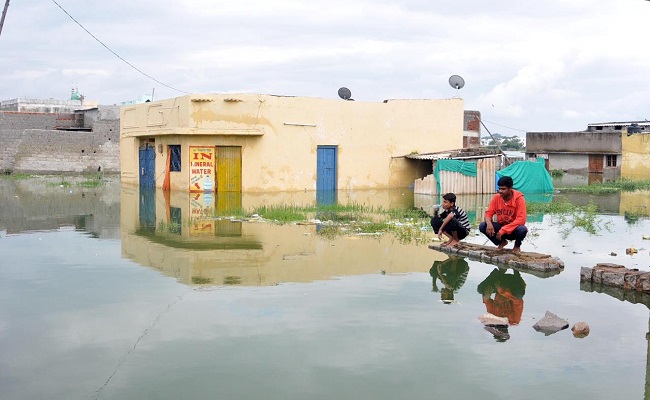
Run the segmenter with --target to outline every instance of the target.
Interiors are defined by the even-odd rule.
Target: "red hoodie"
[[[501,234],[509,234],[513,232],[518,225],[525,225],[527,217],[525,198],[522,193],[513,189],[512,192],[512,198],[506,203],[498,193],[492,199],[484,216],[491,220],[496,213],[497,217],[497,222],[502,226],[500,230]]]

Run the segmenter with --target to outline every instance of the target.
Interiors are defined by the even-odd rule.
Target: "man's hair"
[[[497,185],[498,186],[504,186],[508,188],[512,188],[513,186],[513,181],[511,177],[507,176],[503,176],[498,180]]]
[[[456,195],[453,193],[448,193],[444,195],[443,194],[442,198],[449,201],[450,202],[455,203],[456,201]]]

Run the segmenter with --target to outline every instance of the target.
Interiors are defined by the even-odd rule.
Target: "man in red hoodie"
[[[527,217],[525,200],[522,193],[513,189],[513,181],[511,177],[503,176],[497,181],[498,193],[492,199],[486,211],[484,221],[479,226],[479,230],[489,238],[499,249],[503,249],[508,243],[508,240],[515,240],[513,252],[521,252],[520,246],[528,231],[525,225]],[[493,217],[496,213],[497,219],[495,223]]]

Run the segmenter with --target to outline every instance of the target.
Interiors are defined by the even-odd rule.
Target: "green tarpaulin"
[[[439,171],[443,170],[447,171],[458,172],[464,175],[475,177],[477,176],[477,166],[476,162],[466,162],[461,160],[445,159],[440,159],[436,161],[436,166],[434,172],[434,176],[436,180],[437,189],[437,193],[441,193],[441,187],[440,182]]]
[[[553,192],[553,186],[551,177],[545,168],[544,160],[536,162],[530,161],[517,161],[504,169],[497,171],[497,182],[500,177],[509,176],[513,179],[513,188],[525,194],[534,193],[546,193]]]

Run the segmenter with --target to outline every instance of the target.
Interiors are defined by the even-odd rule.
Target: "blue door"
[[[336,168],[337,164],[337,146],[318,146],[317,151],[317,191],[333,191],[337,189],[337,172]]]
[[[155,150],[153,146],[148,143],[139,149],[139,169],[140,177],[139,181],[141,187],[151,188],[155,188]]]

